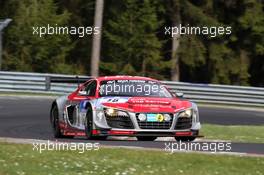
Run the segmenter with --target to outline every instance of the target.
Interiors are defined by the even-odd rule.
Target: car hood
[[[191,107],[193,105],[189,101],[177,98],[167,98],[147,97],[103,97],[99,100],[103,106],[116,108],[132,112],[149,112],[158,113],[163,112],[174,113],[178,111],[186,109]]]

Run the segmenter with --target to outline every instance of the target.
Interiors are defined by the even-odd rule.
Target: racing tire
[[[184,137],[175,137],[175,139],[176,141],[189,142],[193,141],[197,138],[195,137],[190,136],[186,136]]]
[[[86,138],[90,140],[92,139],[95,140],[106,140],[107,138],[107,136],[94,136],[92,132],[93,130],[93,115],[92,108],[90,107],[88,107],[86,116],[85,129]]]
[[[52,105],[52,106],[50,114],[50,119],[53,131],[53,136],[56,138],[72,138],[75,136],[66,136],[61,133],[61,130],[59,124],[59,117],[58,108],[56,104]]]
[[[106,140],[108,136],[93,136],[92,139],[97,140]]]
[[[87,140],[88,139],[92,139],[93,137],[93,132],[92,134],[93,128],[93,117],[92,108],[90,107],[88,107],[86,115],[85,128],[85,132]]]
[[[154,136],[137,136],[137,140],[140,141],[153,141],[158,138]]]

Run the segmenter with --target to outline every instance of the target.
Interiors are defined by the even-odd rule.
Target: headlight
[[[112,117],[119,116],[128,116],[128,114],[126,112],[122,111],[112,108],[105,108],[105,113],[109,116],[114,116]]]
[[[179,117],[183,117],[190,118],[192,116],[193,110],[192,109],[188,109],[184,111],[179,114]]]
[[[168,114],[164,114],[164,120],[167,122],[171,120],[171,116]]]
[[[138,119],[141,121],[146,121],[147,117],[145,114],[141,113],[138,115]]]
[[[116,114],[116,110],[112,108],[107,108],[105,111],[107,115],[111,116],[115,116]]]

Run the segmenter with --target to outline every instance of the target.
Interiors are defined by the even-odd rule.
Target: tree
[[[172,39],[171,59],[171,80],[174,81],[179,81],[180,79],[180,67],[178,49],[180,45],[180,34],[178,33],[174,35]],[[172,15],[171,16],[172,25],[174,28],[174,26],[179,28],[181,24],[182,20],[181,22],[180,5],[180,0],[172,0],[171,4],[169,4],[170,6],[170,8],[169,8]]]
[[[259,86],[264,86],[264,46],[264,5],[262,1],[256,0],[244,0],[241,6],[243,6],[243,10],[241,10],[241,16],[236,20],[238,29],[237,31],[237,40],[233,44],[237,46],[236,48],[240,50],[240,58],[241,62],[244,62],[244,66],[240,69],[247,69],[248,73],[246,78],[248,78],[250,83]],[[245,77],[242,73],[242,78]]]
[[[194,73],[194,70],[201,65],[205,64],[206,56],[205,57],[206,52],[206,48],[203,42],[204,41],[203,37],[199,36],[191,35],[180,35],[180,33],[176,33],[169,41],[171,46],[171,80],[176,81],[182,80],[189,81],[188,77],[191,79],[195,79],[196,73]],[[191,1],[175,0],[167,0],[167,4],[166,8],[169,13],[170,20],[167,26],[175,27],[180,28],[180,26],[192,26],[211,25],[217,23],[215,19],[204,13],[202,7],[198,7],[194,5]]]
[[[64,61],[69,51],[72,47],[70,37],[67,35],[46,35],[42,37],[33,34],[33,27],[42,26],[47,26],[47,24],[53,26],[57,25],[62,26],[66,25],[69,19],[69,13],[65,11],[61,14],[57,14],[57,8],[53,0],[22,0],[17,3],[18,8],[13,18],[13,25],[11,25],[8,31],[7,44],[5,45],[4,64],[4,69],[7,70],[26,71],[43,72],[70,73],[74,73],[76,69],[73,69],[73,66],[69,65]]]
[[[94,16],[95,0],[66,0],[68,1],[62,0],[56,0],[56,3],[58,7],[58,11],[62,13],[62,12],[66,10],[70,13],[70,16],[68,22],[68,26],[83,26],[85,27],[94,25]],[[73,44],[74,42],[74,46],[70,51],[67,57],[66,58],[67,63],[69,64],[76,65],[76,67],[81,74],[91,75],[90,74],[91,64],[91,59],[92,39],[92,35],[90,36],[86,36],[82,38],[72,35],[71,38]]]
[[[91,57],[91,76],[93,76],[97,77],[99,74],[99,65],[100,57],[101,45],[101,41],[102,26],[103,14],[104,0],[96,0],[96,8],[94,18],[94,27],[98,27],[101,31],[97,34],[93,36],[92,52]]]
[[[187,81],[212,83],[229,84],[247,85],[249,80],[248,68],[250,64],[249,58],[253,49],[250,47],[257,44],[259,49],[261,44],[248,35],[256,34],[248,29],[244,30],[240,23],[244,17],[247,19],[255,18],[255,23],[253,28],[257,28],[260,32],[261,21],[263,21],[260,16],[263,15],[263,9],[261,4],[257,0],[238,2],[240,1],[221,1],[201,0],[195,1],[189,0],[185,1],[181,0],[170,0],[171,4],[167,7],[171,14],[171,26],[176,26],[180,23],[185,26],[208,26],[206,27],[217,26],[232,26],[232,34],[229,36],[217,36],[212,38],[202,35],[190,35],[178,36],[172,39],[172,59],[171,57],[172,65],[172,80],[177,80],[179,73],[179,63],[180,65],[181,80]],[[251,42],[251,46],[247,45],[245,48],[244,39],[246,39],[246,42]],[[252,22],[246,27],[253,27]],[[261,38],[260,33],[257,35]],[[252,10],[256,12],[251,13]],[[251,14],[250,18],[247,17]]]
[[[259,0],[226,0],[166,0],[162,1],[144,0],[106,0],[104,14],[104,26],[100,67],[101,75],[125,74],[150,76],[161,79],[168,79],[192,82],[259,86],[264,86],[264,21],[263,2]],[[49,25],[68,26],[93,26],[95,0],[19,0],[0,1],[0,18],[10,18],[14,20],[5,31],[4,44],[3,67],[6,70],[48,72],[73,73],[90,74],[92,35],[81,38],[75,35],[49,35],[41,38],[36,35],[32,35],[32,27]],[[185,26],[217,26],[232,27],[231,35],[219,35],[213,38],[203,35],[179,35],[172,37],[164,34],[164,26],[177,26],[181,24]]]
[[[104,73],[111,74],[124,74],[148,76],[161,78],[160,72],[164,67],[163,61],[161,57],[161,53],[162,41],[160,41],[156,34],[158,29],[161,25],[163,21],[158,21],[157,14],[157,8],[161,8],[160,4],[149,0],[139,1],[141,0],[130,0],[126,1],[119,1],[111,12],[111,18],[107,19],[104,31],[104,44],[103,61],[101,64],[101,68]]]

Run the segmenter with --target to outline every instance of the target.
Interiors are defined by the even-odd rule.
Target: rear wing
[[[82,77],[84,76],[80,77],[79,76],[71,77],[65,77],[55,76],[51,76],[50,78],[50,82],[53,83],[75,83],[73,84],[78,83],[76,84],[84,83],[89,80],[93,78],[94,77]]]
[[[49,91],[51,88],[51,83],[63,83],[74,84],[78,84],[78,86],[83,83],[87,82],[89,80],[93,79],[93,77],[87,76],[62,76],[64,77],[57,75],[59,76],[46,76],[46,91]]]

